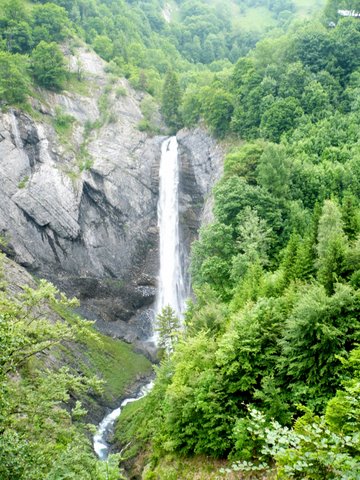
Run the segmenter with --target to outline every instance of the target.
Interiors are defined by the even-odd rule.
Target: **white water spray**
[[[14,142],[18,150],[22,151],[23,149],[23,142],[22,142],[17,120],[15,114],[13,110],[11,110],[10,113],[10,118],[12,133],[14,138]]]
[[[160,265],[158,295],[156,309],[156,314],[160,313],[165,306],[170,305],[180,319],[184,311],[186,297],[183,277],[181,265],[179,233],[179,211],[178,192],[179,178],[178,145],[175,136],[164,141],[162,145],[162,151],[160,167],[160,188],[158,208],[158,221],[160,241]]]

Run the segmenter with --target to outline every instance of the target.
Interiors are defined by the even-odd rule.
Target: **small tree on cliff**
[[[34,50],[31,57],[32,67],[32,72],[37,84],[43,87],[54,90],[61,90],[66,76],[66,72],[64,56],[56,43],[54,42],[49,43],[41,41]]]
[[[162,95],[161,112],[167,125],[174,130],[178,129],[181,125],[181,118],[179,110],[180,105],[181,101],[181,92],[177,76],[174,72],[170,71],[166,75],[163,86]]]
[[[180,332],[180,321],[175,312],[169,304],[162,309],[161,313],[157,315],[157,323],[156,330],[159,335],[159,346],[165,350],[170,354],[174,349],[174,347],[177,342],[179,338]]]

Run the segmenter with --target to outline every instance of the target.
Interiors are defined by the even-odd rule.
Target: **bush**
[[[48,89],[58,90],[62,89],[66,74],[64,57],[56,42],[48,43],[41,41],[33,52],[31,57],[32,65],[32,71],[37,84]]]
[[[0,52],[0,100],[10,104],[22,103],[26,98],[27,94],[29,91],[29,79],[26,70],[26,64],[24,58],[19,55],[13,55],[7,52]]]
[[[65,134],[69,132],[72,126],[75,121],[74,117],[62,111],[60,107],[56,107],[56,111],[54,121],[54,125],[55,129],[58,134]]]

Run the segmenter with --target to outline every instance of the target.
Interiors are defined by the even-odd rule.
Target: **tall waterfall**
[[[180,319],[184,311],[186,295],[185,291],[184,280],[181,266],[179,232],[179,206],[178,195],[179,175],[178,146],[176,136],[164,141],[162,145],[162,149],[159,178],[160,176],[160,184],[158,208],[158,222],[160,241],[160,264],[158,294],[156,308],[156,312],[160,313],[164,306],[170,305]]]
[[[160,167],[160,190],[158,206],[158,221],[160,241],[160,262],[159,283],[156,309],[156,313],[160,313],[163,307],[170,305],[180,319],[184,310],[186,295],[181,265],[179,231],[179,213],[178,190],[179,179],[178,148],[176,137],[172,137],[163,142]],[[120,407],[114,410],[104,418],[93,438],[94,450],[100,459],[106,460],[109,450],[108,438],[113,430],[115,422],[121,412],[122,407],[141,398],[151,390],[154,382],[149,382],[140,392],[137,397],[126,399],[122,402]],[[154,335],[153,340],[156,342],[158,336]]]

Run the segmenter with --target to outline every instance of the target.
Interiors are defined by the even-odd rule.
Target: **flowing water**
[[[149,382],[149,383],[142,387],[137,397],[132,398],[128,398],[124,400],[118,408],[114,410],[103,419],[99,425],[96,434],[94,435],[93,442],[94,450],[97,455],[101,460],[105,460],[109,453],[109,445],[106,440],[113,432],[113,428],[116,420],[120,415],[122,408],[128,404],[136,401],[144,397],[151,390],[153,386],[153,382]]]
[[[160,313],[164,306],[170,305],[180,319],[184,310],[186,296],[180,253],[179,226],[179,204],[178,197],[179,175],[178,148],[176,137],[174,136],[164,141],[162,145],[162,151],[160,167],[160,188],[158,207],[158,222],[160,241],[160,262],[159,283],[156,312]]]
[[[11,128],[13,136],[14,142],[18,150],[22,151],[23,149],[23,144],[18,126],[17,120],[13,110],[10,111],[10,116]]]
[[[156,313],[160,313],[163,307],[170,305],[180,319],[184,310],[186,296],[181,264],[179,233],[179,212],[178,191],[179,177],[178,146],[176,136],[163,141],[159,175],[160,177],[158,211],[158,220],[160,243],[160,260],[159,283],[156,307]],[[113,431],[115,421],[119,416],[123,407],[129,403],[136,401],[143,397],[151,390],[154,383],[150,382],[142,388],[137,397],[125,399],[118,408],[114,410],[102,420],[93,439],[94,450],[100,459],[105,460],[109,453],[109,445],[107,441]],[[155,333],[151,340],[156,343],[157,337]]]

